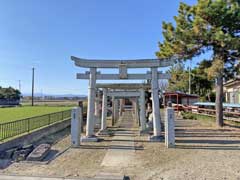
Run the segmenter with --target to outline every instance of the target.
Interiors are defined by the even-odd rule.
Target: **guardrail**
[[[71,117],[71,110],[65,110],[67,111],[56,112],[54,113],[37,116],[10,122],[0,124],[0,141],[2,141],[6,139],[26,133],[28,133],[36,129],[53,124],[57,122],[58,122],[72,118]]]
[[[182,109],[185,111],[189,111],[196,114],[200,114],[213,117],[216,117],[216,111],[215,109],[211,109],[195,107],[183,107]],[[240,122],[240,112],[234,112],[227,109],[223,111],[224,118],[225,120],[229,120],[233,121]]]

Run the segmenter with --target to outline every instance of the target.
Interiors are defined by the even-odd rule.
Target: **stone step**
[[[125,176],[118,173],[100,173],[94,177],[94,179],[99,180],[123,180],[127,179]]]
[[[80,177],[72,177],[74,178],[68,177],[45,177],[33,176],[29,176],[11,175],[6,175],[0,174],[0,180],[125,180],[130,179],[125,176],[120,174],[112,173],[100,173],[100,174],[92,178]]]

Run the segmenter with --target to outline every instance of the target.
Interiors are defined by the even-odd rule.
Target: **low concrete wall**
[[[66,128],[70,126],[71,122],[70,119],[68,119],[51,125],[40,129],[25,135],[16,138],[12,140],[10,140],[1,144],[0,145],[0,151],[2,151],[13,148],[17,146],[22,146],[27,144],[31,144],[37,141],[45,136],[47,136],[51,134],[53,134]]]

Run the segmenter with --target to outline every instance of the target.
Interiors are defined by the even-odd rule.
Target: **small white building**
[[[240,104],[240,78],[235,78],[237,79],[233,79],[228,81],[224,84],[224,88],[225,98],[226,103],[229,103]]]

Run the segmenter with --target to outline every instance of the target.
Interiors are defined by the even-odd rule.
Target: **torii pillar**
[[[150,137],[150,141],[160,141],[162,140],[161,133],[161,125],[160,112],[159,99],[159,95],[158,90],[159,92],[158,79],[157,75],[158,73],[158,69],[156,67],[152,67],[151,70],[152,79],[151,80],[152,97],[153,119],[153,136]]]
[[[95,126],[98,128],[100,128],[101,121],[100,118],[100,106],[99,108],[100,104],[100,91],[97,91],[96,93],[95,108]]]
[[[89,79],[88,96],[88,100],[87,115],[86,132],[86,137],[81,138],[82,142],[97,141],[99,140],[95,137],[94,131],[95,117],[95,106],[96,88],[96,69],[97,68],[93,67],[91,68],[90,69]]]
[[[120,110],[119,115],[122,116],[124,108],[123,106],[125,105],[125,99],[120,99]]]
[[[104,88],[103,91],[102,107],[102,111],[101,124],[101,131],[102,131],[106,130],[107,124],[106,125],[107,111],[107,89]]]
[[[141,132],[139,133],[143,133],[146,129],[146,118],[145,113],[146,115],[145,99],[145,93],[144,89],[140,89],[140,118]]]

